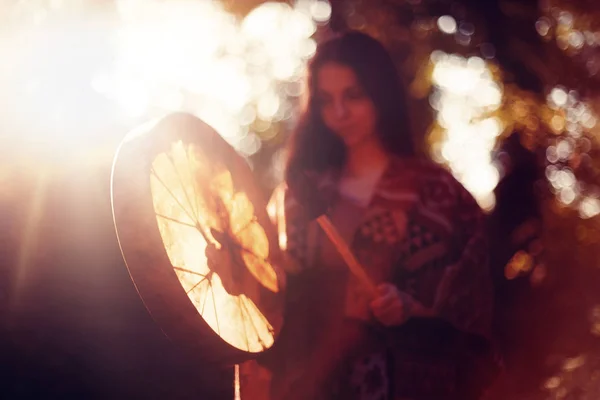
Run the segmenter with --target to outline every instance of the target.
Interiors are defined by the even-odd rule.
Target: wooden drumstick
[[[288,180],[288,187],[296,199],[302,206],[307,213],[308,217],[316,220],[343,259],[350,271],[359,281],[374,297],[378,294],[375,285],[363,267],[352,252],[348,245],[339,233],[326,214],[326,202],[322,197],[320,193],[307,174],[303,173],[295,173],[292,180]]]
[[[327,216],[321,215],[316,220],[344,260],[350,271],[374,297],[377,293],[376,287],[366,272],[364,268],[359,262],[354,255],[347,244]]]

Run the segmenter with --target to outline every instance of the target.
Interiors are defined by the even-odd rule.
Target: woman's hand
[[[241,294],[247,274],[245,272],[243,267],[234,265],[231,252],[224,246],[217,248],[214,244],[210,243],[206,245],[205,254],[207,261],[207,265],[210,271],[216,273],[219,277],[224,288],[230,295],[237,295]]]
[[[217,248],[214,244],[210,243],[206,245],[205,254],[209,270],[219,275],[224,288],[230,295],[238,295],[243,293],[243,289],[248,282],[255,279],[250,273],[241,260],[238,266],[231,257],[237,256],[224,246]],[[276,257],[272,265],[278,280],[279,290],[285,290],[287,281],[286,272],[279,266],[282,261],[280,257]]]
[[[412,316],[411,312],[414,301],[411,296],[399,290],[395,285],[388,283],[382,283],[377,288],[377,296],[370,304],[371,309],[376,319],[385,326],[395,326],[403,324]]]
[[[205,249],[205,255],[209,269],[216,272],[220,269],[230,269],[231,257],[229,252],[222,247],[218,248],[212,243],[208,243]]]

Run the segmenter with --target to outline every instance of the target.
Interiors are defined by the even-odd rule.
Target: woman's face
[[[376,138],[377,120],[377,112],[375,106],[360,84],[353,70],[349,67],[334,63],[327,63],[320,68],[317,73],[317,99],[323,121],[328,128],[341,138],[347,147],[352,147],[360,144],[370,139]]]

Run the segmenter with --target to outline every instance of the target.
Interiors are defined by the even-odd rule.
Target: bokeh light
[[[331,6],[324,0],[298,1],[293,5],[277,2],[267,2],[255,8],[241,21],[226,11],[219,1],[192,2],[178,1],[165,2],[153,1],[118,0],[119,26],[116,39],[118,54],[110,70],[97,75],[91,85],[122,106],[132,117],[183,109],[197,115],[215,128],[228,142],[246,156],[258,152],[264,139],[275,135],[273,124],[291,117],[291,101],[302,93],[300,85],[297,90],[285,90],[287,84],[293,84],[301,79],[307,61],[315,52],[316,44],[312,37],[319,23],[327,22],[331,14]]]
[[[432,150],[434,159],[448,165],[457,179],[471,192],[483,209],[490,210],[496,205],[493,191],[499,181],[500,175],[492,160],[492,153],[499,135],[504,131],[501,120],[491,115],[502,105],[502,90],[493,77],[484,60],[478,57],[467,58],[457,55],[436,51],[430,57],[434,65],[432,78],[435,88],[430,100],[432,106],[437,112],[437,124],[442,130],[442,140],[434,143]]]
[[[9,11],[0,44],[3,59],[12,61],[3,66],[1,80],[5,89],[0,97],[9,107],[7,114],[15,109],[13,118],[29,134],[17,141],[37,145],[48,142],[58,160],[66,158],[60,151],[90,159],[87,147],[93,147],[103,133],[110,129],[119,134],[144,120],[161,116],[171,111],[186,111],[197,115],[218,130],[226,140],[246,157],[259,151],[264,143],[278,135],[294,117],[303,88],[301,82],[307,60],[316,52],[315,32],[329,21],[332,6],[325,0],[300,0],[292,2],[263,2],[244,17],[230,13],[222,1],[211,0],[201,1],[118,0],[101,4],[80,0],[18,1],[1,9]],[[98,146],[108,146],[103,151],[112,156],[116,137]]]
[[[600,70],[600,57],[597,52],[598,47],[600,44],[600,34],[597,30],[597,25],[594,17],[578,11],[574,8],[570,10],[571,5],[566,2],[563,5],[556,1],[548,1],[545,8],[547,14],[540,17],[536,22],[535,27],[537,32],[544,40],[549,42],[554,41],[557,47],[566,54],[573,57],[575,61],[582,64],[587,71],[589,77],[597,75]]]
[[[597,117],[590,105],[574,90],[569,90],[563,86],[556,86],[549,91],[546,103],[550,111],[546,113],[550,130],[556,137],[549,139],[549,144],[546,149],[546,177],[557,199],[562,205],[571,207],[578,210],[581,217],[585,219],[592,218],[600,213],[597,187],[593,185],[587,185],[581,180],[577,178],[577,172],[581,166],[582,157],[587,156],[592,147],[591,138],[597,141]]]
[[[446,34],[452,34],[456,33],[457,29],[457,24],[455,20],[452,16],[446,15],[445,15],[438,18],[437,23],[438,27],[440,31]]]

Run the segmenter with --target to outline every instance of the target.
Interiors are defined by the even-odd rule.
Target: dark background
[[[3,308],[1,331],[0,398],[93,398],[104,399],[135,398],[232,398],[232,375],[230,371],[216,371],[203,363],[200,355],[190,354],[169,341],[154,323],[138,297],[121,256],[113,227],[109,193],[110,169],[106,166],[94,168],[77,168],[52,177],[42,184],[46,190],[38,204],[33,205],[35,188],[25,187],[13,208],[2,208],[3,228],[9,233],[8,254],[2,257]],[[33,221],[35,228],[27,230]]]

